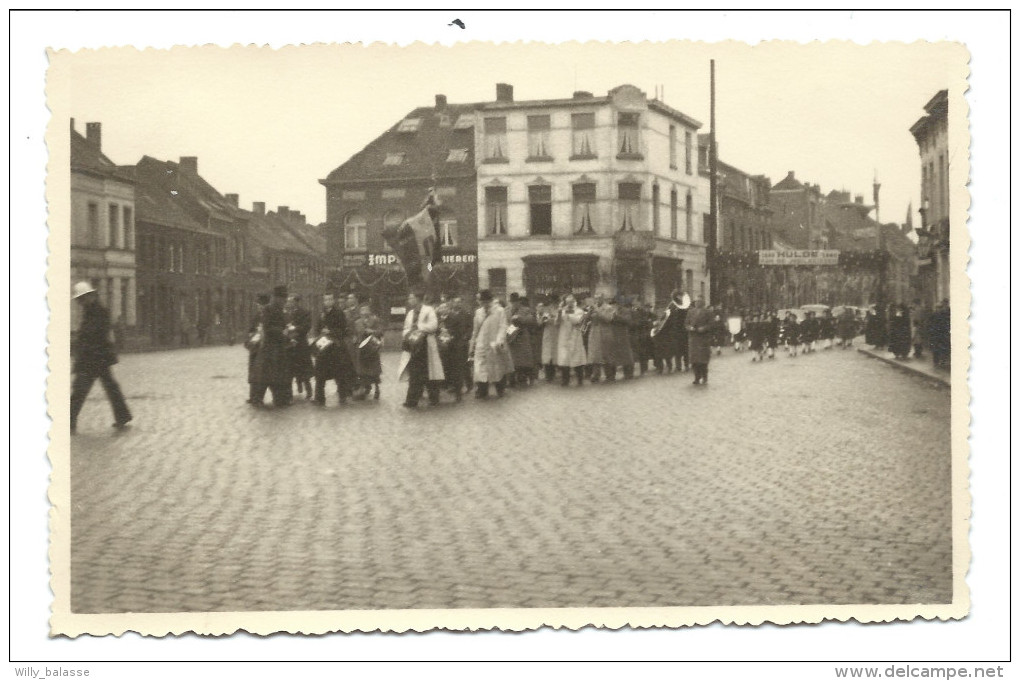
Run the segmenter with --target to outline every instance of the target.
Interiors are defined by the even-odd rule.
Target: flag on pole
[[[413,289],[423,287],[429,284],[434,266],[441,260],[438,218],[438,212],[434,195],[431,191],[422,210],[396,227],[392,226],[383,229],[384,240],[392,247],[407,275],[409,287]]]

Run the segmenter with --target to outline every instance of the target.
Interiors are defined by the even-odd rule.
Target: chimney
[[[575,91],[573,94],[573,99],[578,100],[593,99],[593,94],[588,91]]]
[[[513,86],[505,83],[496,83],[496,102],[513,102]]]
[[[447,106],[447,99],[446,95],[442,94],[435,94],[435,110],[440,111],[444,110]]]
[[[191,156],[186,157],[180,157],[179,162],[180,172],[191,175],[197,175],[197,167],[198,161],[197,157]]]
[[[229,193],[224,195],[225,200],[229,203],[235,208],[239,206],[239,194],[233,194]]]
[[[277,211],[278,215],[285,218],[289,215],[289,206],[278,206]]]
[[[788,172],[787,179],[794,180],[795,178],[795,171],[791,170],[789,171]]]
[[[75,120],[72,116],[72,118],[70,118],[70,129],[73,133],[75,130]]]
[[[93,145],[97,150],[101,151],[101,122],[86,122],[86,140]]]
[[[252,213],[259,215],[265,215],[265,210],[266,206],[265,202],[253,202],[252,207]]]
[[[859,205],[863,205],[863,195],[857,194],[859,195],[855,195],[854,199],[854,203]]]

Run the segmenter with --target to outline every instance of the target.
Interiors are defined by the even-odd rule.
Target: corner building
[[[511,85],[498,84],[496,101],[477,105],[474,148],[477,156],[477,238],[479,287],[492,289],[497,296],[523,291],[530,297],[571,292],[633,295],[662,306],[675,287],[708,298],[703,215],[708,212],[708,185],[699,176],[697,165],[697,133],[701,123],[630,85],[620,85],[599,98],[587,92],[575,92],[570,99],[515,101]]]

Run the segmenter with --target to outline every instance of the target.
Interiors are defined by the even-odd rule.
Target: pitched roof
[[[233,206],[207,182],[199,175],[181,171],[180,164],[173,161],[163,161],[144,155],[136,166],[136,176],[142,181],[157,189],[175,205],[199,224],[208,225],[210,219],[232,222],[236,214]]]
[[[441,109],[430,107],[416,108],[340,166],[319,182],[326,185],[359,180],[470,177],[475,175],[474,148],[474,126],[456,129],[455,125],[461,114],[473,114],[480,104],[450,104]],[[451,149],[467,149],[466,160],[458,162],[446,162]],[[388,155],[404,154],[401,164],[387,165],[383,163]],[[400,131],[403,122],[419,118],[420,122],[414,130]]]
[[[288,229],[287,220],[276,213],[272,212],[265,214],[254,213],[247,211],[241,211],[248,214],[249,235],[265,247],[278,252],[293,253],[303,255],[319,255]]]
[[[803,189],[804,185],[794,177],[793,171],[790,171],[785,178],[772,187],[772,191],[796,190]]]
[[[158,172],[153,174],[154,167],[140,164],[136,166],[120,166],[121,172],[133,176],[135,183],[135,215],[136,221],[177,228],[195,232],[212,233],[204,224],[196,220],[182,207],[181,202],[170,190],[162,184]]]
[[[85,173],[129,183],[134,182],[133,176],[125,172],[108,158],[96,145],[86,139],[83,135],[72,129],[70,133],[70,142],[71,146],[70,163],[72,171]]]

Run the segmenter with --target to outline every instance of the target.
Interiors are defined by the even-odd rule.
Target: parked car
[[[798,322],[802,322],[806,317],[806,311],[800,308],[793,308],[791,309],[782,309],[778,310],[777,315],[780,320],[785,320],[789,313],[794,314]]]
[[[830,309],[830,306],[822,304],[809,304],[807,305],[802,305],[799,309],[805,312],[813,312],[817,316],[821,315],[826,311]]]

